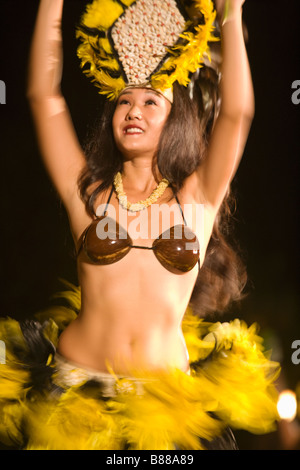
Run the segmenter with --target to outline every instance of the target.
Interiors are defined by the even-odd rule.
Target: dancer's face
[[[153,157],[157,149],[161,133],[171,110],[171,104],[165,97],[151,89],[143,88],[132,88],[124,91],[118,99],[112,122],[115,141],[118,148],[124,157],[128,158],[140,155]]]

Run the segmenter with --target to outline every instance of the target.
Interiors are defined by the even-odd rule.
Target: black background
[[[299,142],[300,106],[292,103],[292,82],[300,80],[299,59],[299,0],[247,0],[244,9],[244,19],[248,27],[249,37],[247,46],[253,77],[256,99],[256,115],[241,164],[233,185],[237,196],[236,233],[246,258],[250,282],[248,295],[241,305],[235,306],[223,318],[241,317],[249,323],[256,321],[261,325],[261,332],[274,350],[274,358],[280,360],[283,366],[283,385],[293,389],[300,380],[300,366],[292,363],[292,342],[300,337],[299,290],[299,264],[298,191],[300,146]],[[0,79],[6,83],[6,104],[0,106],[1,221],[0,316],[9,316],[19,319],[30,317],[46,306],[50,296],[61,287],[58,278],[64,278],[76,283],[76,268],[67,218],[44,169],[40,157],[26,97],[26,78],[29,47],[38,5],[38,0],[0,0]],[[83,0],[65,0],[63,23],[64,45],[64,64],[63,91],[69,106],[81,142],[85,137],[87,130],[101,110],[102,100],[97,91],[81,73],[76,53],[75,26],[87,2]],[[277,435],[255,438],[241,432],[240,441],[243,448],[272,448],[280,445]]]

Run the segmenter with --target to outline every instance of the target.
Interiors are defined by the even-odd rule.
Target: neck
[[[125,191],[126,188],[132,192],[146,193],[151,192],[156,185],[161,181],[162,177],[156,166],[155,168],[155,172],[153,172],[152,162],[146,161],[141,161],[140,158],[138,162],[133,160],[124,162],[122,174],[123,184]]]

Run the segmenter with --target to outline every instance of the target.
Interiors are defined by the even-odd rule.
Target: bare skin
[[[175,367],[187,372],[189,365],[188,356],[181,329],[181,323],[198,274],[197,264],[190,272],[179,275],[171,273],[161,266],[152,251],[133,249],[119,262],[105,266],[91,265],[82,255],[78,259],[78,274],[82,292],[82,307],[79,316],[61,335],[58,352],[77,364],[100,371],[106,371],[109,364],[117,374],[127,374],[138,368],[149,370],[164,370]],[[60,91],[61,51],[61,35],[60,28],[63,0],[41,0],[32,47],[28,93],[43,157],[47,169],[68,213],[72,233],[76,246],[82,233],[92,220],[78,194],[77,179],[86,162],[76,137],[66,103]],[[210,142],[206,161],[186,181],[178,196],[182,206],[186,204],[204,204],[204,220],[201,226],[191,223],[191,227],[200,240],[202,265],[216,215],[237,168],[249,130],[254,108],[250,73],[242,34],[241,15],[242,0],[230,0],[230,20],[223,26],[223,51],[222,108]],[[152,172],[152,163],[160,134],[171,108],[170,104],[163,96],[142,88],[133,90],[120,96],[113,120],[113,127],[115,140],[124,157],[123,185],[130,202],[146,199],[157,185]],[[118,222],[123,215],[114,193],[110,209]],[[172,205],[175,199],[169,200],[172,193],[169,187],[157,203]],[[170,226],[183,221],[177,205]],[[137,240],[132,237],[137,244],[151,246],[153,238]],[[143,132],[127,133],[126,128],[129,124],[139,127]],[[97,203],[102,204],[107,200],[109,191],[100,194]],[[151,226],[151,210],[146,208],[146,216]],[[129,222],[140,216],[137,214],[129,217]],[[219,3],[219,12],[222,13],[223,5]],[[160,234],[163,228],[161,224],[157,228]],[[130,223],[125,228],[130,232]]]

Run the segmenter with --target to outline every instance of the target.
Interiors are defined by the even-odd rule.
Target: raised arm
[[[77,190],[77,179],[85,163],[84,156],[78,141],[66,103],[62,95],[60,86],[62,69],[62,45],[61,22],[63,6],[63,0],[41,0],[39,7],[32,43],[29,64],[28,88],[27,94],[31,107],[41,151],[46,168],[67,210],[71,210],[76,203],[80,204],[80,199]]]
[[[214,128],[209,145],[206,159],[198,169],[199,186],[207,202],[216,212],[221,204],[240,161],[248,135],[254,114],[254,97],[251,76],[244,39],[242,21],[242,6],[245,0],[216,0],[216,7],[221,18],[222,52],[221,106],[219,115]]]

